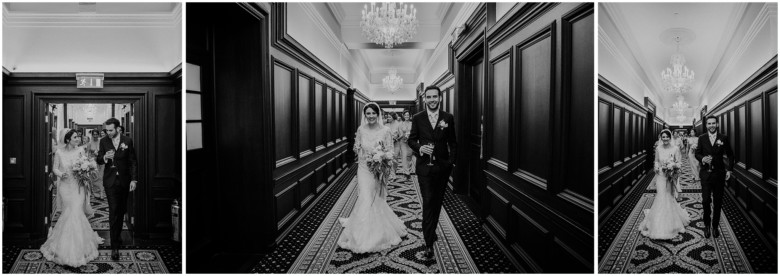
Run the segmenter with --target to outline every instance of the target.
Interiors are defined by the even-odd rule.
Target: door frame
[[[88,92],[84,91],[68,92],[71,88],[48,88],[31,91],[34,105],[32,120],[34,126],[32,135],[33,145],[33,171],[37,171],[34,167],[42,168],[47,165],[46,158],[47,154],[48,132],[46,124],[39,124],[46,119],[47,108],[49,104],[63,103],[67,104],[76,103],[131,103],[135,107],[133,120],[136,134],[135,145],[138,160],[146,160],[147,139],[146,122],[147,109],[146,102],[148,96],[145,90],[140,88],[128,88],[127,91],[138,90],[144,90],[140,92]],[[138,166],[138,179],[141,184],[136,191],[130,193],[128,201],[132,208],[128,208],[128,217],[132,220],[128,224],[128,229],[133,237],[135,235],[135,218],[138,213],[143,217],[146,212],[142,210],[148,195],[149,189],[143,188],[147,178],[146,166]],[[33,187],[32,191],[33,215],[48,217],[47,211],[51,208],[48,196],[47,185],[36,185],[36,183],[48,183],[44,173],[39,172],[33,172]],[[47,233],[51,218],[47,218],[47,222],[34,232]],[[136,192],[142,194],[135,197]]]
[[[482,83],[483,88],[482,103],[483,119],[482,123],[483,128],[480,139],[480,149],[485,157],[486,147],[485,142],[489,131],[487,123],[488,119],[484,117],[485,105],[487,100],[489,72],[488,68],[487,45],[485,41],[486,29],[482,28],[475,29],[473,36],[469,37],[468,43],[461,42],[453,46],[453,51],[457,53],[453,61],[455,73],[455,89],[458,93],[455,104],[459,114],[456,115],[461,123],[461,127],[458,129],[461,139],[459,143],[457,167],[467,168],[463,170],[456,170],[453,180],[457,182],[453,185],[456,193],[467,195],[480,204],[468,204],[474,213],[483,218],[486,214],[484,209],[478,206],[485,202],[486,188],[481,190],[480,198],[475,198],[471,192],[472,182],[472,165],[478,166],[481,176],[475,176],[484,180],[485,163],[483,159],[475,161],[470,159],[472,139],[471,133],[478,130],[472,130],[472,122],[477,111],[473,109],[472,93],[463,91],[472,91],[474,86],[473,77],[473,68],[476,62],[481,60],[484,79]]]

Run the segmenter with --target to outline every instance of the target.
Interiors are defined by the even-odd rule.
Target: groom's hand
[[[129,191],[131,192],[135,190],[137,181],[131,181],[130,184]]]
[[[726,171],[726,175],[725,180],[729,180],[731,176],[731,171]]]
[[[427,145],[424,145],[420,147],[420,152],[422,152],[424,154],[431,155],[433,152],[433,150],[431,146]]]

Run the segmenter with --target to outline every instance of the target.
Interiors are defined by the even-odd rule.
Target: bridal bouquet
[[[659,167],[660,171],[664,173],[668,180],[669,179],[675,179],[676,177],[679,173],[681,168],[679,162],[675,162],[671,160],[667,160],[663,162],[662,162]]]
[[[387,184],[387,180],[391,174],[395,163],[395,157],[392,149],[385,147],[384,143],[380,141],[372,150],[365,152],[365,158],[368,169],[375,177],[378,181],[380,190],[378,191],[383,191]]]
[[[87,188],[91,187],[89,182],[97,177],[97,164],[94,158],[90,157],[87,155],[80,155],[73,164],[72,168],[73,174],[77,178],[79,185]]]

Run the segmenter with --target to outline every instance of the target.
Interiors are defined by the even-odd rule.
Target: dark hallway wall
[[[433,84],[441,85],[445,92],[445,107],[455,114],[458,134],[458,162],[451,184],[456,193],[467,195],[474,203],[474,211],[484,218],[486,228],[507,249],[523,270],[530,272],[591,272],[593,268],[593,147],[593,107],[593,38],[594,16],[593,3],[517,3],[500,20],[495,17],[495,4],[487,3],[479,6],[466,23],[467,27],[451,45],[451,70]]]

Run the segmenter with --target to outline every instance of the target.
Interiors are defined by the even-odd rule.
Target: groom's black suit
[[[734,155],[727,136],[718,134],[714,145],[710,142],[709,133],[699,136],[697,149],[695,151],[695,157],[701,164],[699,172],[702,186],[703,208],[704,223],[706,227],[712,226],[713,230],[718,227],[722,205],[725,182],[726,171],[733,171]],[[710,165],[702,163],[702,159],[708,155],[712,157],[712,172],[710,172]],[[710,208],[713,208],[712,215],[712,224],[710,224],[711,218],[711,213]]]
[[[415,115],[412,119],[412,125],[408,141],[409,146],[415,153],[417,157],[416,170],[422,196],[423,220],[423,234],[427,246],[431,248],[437,239],[436,230],[446,185],[456,159],[456,151],[457,147],[454,118],[451,114],[439,110],[436,125],[432,127],[426,110]],[[420,155],[420,147],[430,142],[434,143],[434,154],[433,166],[428,166],[430,155]]]
[[[127,202],[129,191],[130,181],[137,181],[137,162],[135,149],[131,138],[120,135],[119,149],[115,148],[112,139],[107,136],[100,140],[98,156],[96,162],[101,165],[105,164],[103,182],[109,206],[109,223],[111,243],[112,249],[118,249],[121,242],[121,234],[124,216],[127,211]],[[107,163],[104,159],[104,155],[111,150],[115,150],[115,155],[113,160],[109,159]],[[113,161],[116,168],[110,168]]]

